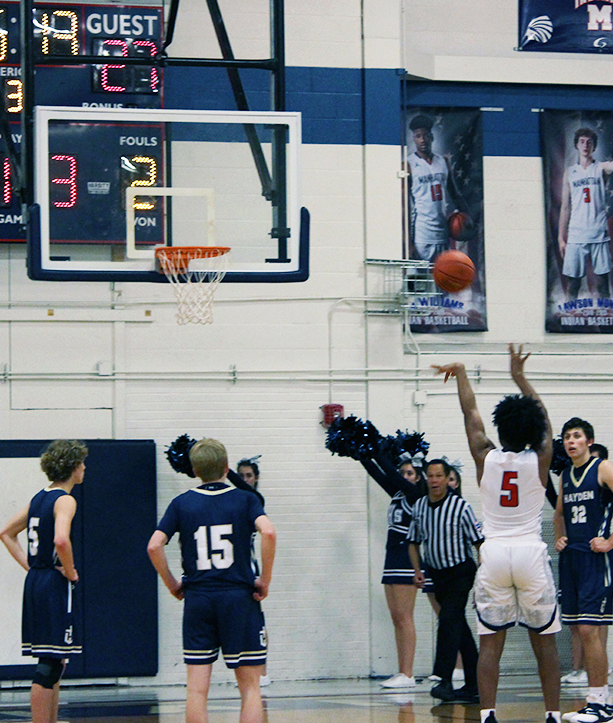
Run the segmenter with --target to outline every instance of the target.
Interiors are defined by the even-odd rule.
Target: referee
[[[409,554],[415,570],[415,585],[422,587],[426,579],[420,567],[419,544],[423,546],[422,555],[434,584],[435,597],[440,606],[434,674],[442,680],[432,688],[431,695],[444,701],[462,700],[469,702],[478,702],[478,693],[476,671],[478,655],[477,648],[465,616],[465,609],[475,576],[476,566],[472,556],[471,545],[480,545],[484,539],[471,506],[460,496],[449,492],[448,484],[451,468],[445,460],[433,459],[427,465],[428,496],[418,499],[413,508],[413,518],[409,532]],[[462,655],[465,677],[465,687],[454,692],[452,684],[452,676],[458,652]]]

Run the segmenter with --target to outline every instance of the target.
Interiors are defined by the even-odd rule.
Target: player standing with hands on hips
[[[82,653],[78,632],[73,625],[78,618],[74,611],[73,588],[80,578],[74,565],[73,550],[70,536],[72,523],[77,507],[76,500],[70,493],[73,487],[83,482],[87,448],[82,442],[74,440],[56,440],[48,445],[41,457],[41,468],[50,481],[49,485],[34,496],[29,505],[14,516],[0,532],[0,538],[14,559],[28,572],[24,587],[22,623],[22,654],[38,658],[30,696],[33,723],[57,723],[60,681],[68,657]],[[24,551],[18,539],[18,534],[28,529],[28,553]]]
[[[607,653],[599,627],[613,623],[613,609],[610,552],[613,548],[613,537],[610,533],[613,480],[613,466],[610,461],[590,456],[590,446],[594,440],[594,430],[590,423],[574,416],[563,425],[562,436],[565,450],[573,464],[562,472],[560,492],[554,516],[555,548],[560,553],[559,562],[562,620],[564,624],[576,626],[582,644],[589,688],[586,706],[578,712],[565,714],[564,718],[579,723],[602,723],[613,720],[613,707],[608,704],[608,670]]]
[[[552,431],[546,411],[536,392],[524,375],[524,364],[530,354],[523,355],[522,345],[516,350],[511,343],[509,347],[511,376],[523,395],[510,395],[502,399],[494,411],[494,423],[497,427],[501,448],[497,448],[487,436],[464,365],[457,363],[433,367],[447,379],[455,376],[470,450],[475,463],[482,504],[484,542],[480,549],[481,561],[475,584],[475,594],[480,640],[478,679],[481,708],[481,723],[496,723],[496,702],[500,658],[504,647],[507,629],[518,623],[528,628],[530,641],[537,660],[546,711],[545,723],[561,723],[559,700],[560,684],[559,661],[555,635],[560,629],[555,587],[546,545],[541,539],[541,516],[552,453]]]
[[[220,647],[227,666],[234,670],[241,697],[240,723],[264,723],[264,714],[260,691],[260,677],[264,670],[267,648],[265,624],[260,602],[268,596],[276,545],[275,531],[256,495],[227,484],[228,461],[225,447],[217,440],[203,439],[191,447],[189,457],[194,472],[203,484],[176,497],[169,506],[148,544],[148,553],[153,565],[171,594],[179,600],[184,599],[183,634],[184,660],[187,666],[187,690],[186,723],[207,723],[207,702],[213,662],[218,658]],[[178,581],[170,571],[164,547],[177,531],[181,548],[183,571],[182,581]],[[251,564],[251,537],[257,531],[262,535],[261,552],[262,569],[259,577],[255,577]]]

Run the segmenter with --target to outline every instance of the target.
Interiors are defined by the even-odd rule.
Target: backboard
[[[35,203],[28,211],[28,272],[31,278],[45,280],[166,281],[156,268],[155,251],[156,246],[228,246],[232,248],[226,281],[302,281],[308,277],[309,216],[300,204],[301,117],[296,112],[209,111],[127,108],[78,108],[38,106],[35,111]]]

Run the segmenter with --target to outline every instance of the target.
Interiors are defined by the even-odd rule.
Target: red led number
[[[103,65],[101,72],[101,85],[104,90],[111,92],[126,92],[126,87],[117,85],[113,85],[109,83],[109,70],[114,69],[124,69],[126,65]],[[104,45],[115,46],[119,46],[121,49],[121,53],[123,57],[128,57],[128,47],[126,41],[115,39],[109,39],[104,41]]]
[[[69,175],[62,177],[55,177],[51,178],[51,183],[54,184],[67,186],[68,194],[68,200],[62,201],[54,201],[54,206],[58,208],[71,208],[75,206],[77,199],[77,186],[76,182],[77,172],[77,164],[75,156],[61,155],[52,155],[51,160],[68,164],[66,169]]]
[[[148,48],[150,53],[151,57],[155,56],[157,52],[157,47],[154,42],[146,40],[134,40],[133,45],[137,47]],[[152,67],[150,71],[150,85],[152,91],[156,91],[159,83],[159,78],[157,69]]]
[[[501,488],[502,493],[500,497],[500,507],[517,507],[519,503],[518,484],[512,480],[517,479],[519,473],[512,471],[504,471]]]
[[[11,205],[12,197],[11,174],[10,164],[9,159],[5,157],[3,160],[3,173],[2,196],[2,201],[5,206]]]

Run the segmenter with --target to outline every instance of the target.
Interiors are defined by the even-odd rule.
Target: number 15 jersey
[[[203,484],[180,495],[171,502],[157,528],[166,534],[169,540],[178,531],[182,557],[184,587],[196,586],[214,589],[234,588],[238,586],[253,588],[255,577],[251,564],[251,540],[256,531],[255,520],[265,514],[260,501],[253,493],[237,489],[224,483],[215,482]]]
[[[486,539],[519,538],[541,540],[541,518],[545,495],[545,491],[539,476],[537,452],[526,450],[518,453],[494,449],[486,455],[480,487],[483,521],[483,534]]]

